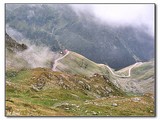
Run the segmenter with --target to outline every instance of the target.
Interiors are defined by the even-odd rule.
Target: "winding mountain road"
[[[142,62],[138,62],[133,65],[128,69],[128,75],[119,75],[114,73],[113,71],[108,65],[105,65],[109,69],[112,74],[117,77],[121,77],[121,78],[129,78],[131,76],[131,70],[136,66],[142,64]],[[67,51],[65,55],[55,60],[52,69],[53,71],[56,71],[56,67],[57,67],[58,63],[59,60],[63,59],[65,57],[70,53],[70,51]],[[102,64],[99,64],[99,65],[102,65]],[[103,65],[104,65],[104,64]]]
[[[142,62],[138,62],[136,63],[130,67],[128,71],[128,75],[126,76],[122,75],[122,76],[114,73],[111,68],[107,65],[106,66],[111,72],[113,75],[117,77],[128,78],[131,76],[131,70],[136,66],[139,64],[142,64]]]
[[[57,64],[59,60],[63,59],[65,57],[69,54],[69,51],[67,51],[67,53],[63,56],[59,58],[54,61],[54,64],[52,68],[53,71],[56,71]]]

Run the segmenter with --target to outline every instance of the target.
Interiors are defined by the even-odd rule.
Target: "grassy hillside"
[[[154,64],[154,60],[148,62],[144,62],[134,67],[133,68],[131,71],[131,77],[130,77],[126,79],[125,78],[123,79],[118,78],[117,80],[120,85],[121,85],[121,89],[122,89],[129,92],[130,90],[130,92],[139,93],[149,93],[154,94],[155,90],[155,73]],[[133,66],[129,66],[129,67],[124,68],[118,71],[116,71],[117,74],[124,75],[128,74],[128,69]]]
[[[53,72],[51,69],[37,68],[36,69],[16,71],[6,71],[6,115],[9,116],[69,116],[154,116],[154,100],[151,95],[137,96],[138,97],[132,96],[126,96],[126,94],[111,83],[108,79],[103,76],[86,77],[79,75],[72,75],[60,72]]]
[[[155,80],[154,73],[154,61],[147,62],[135,64],[129,66],[120,70],[116,71],[115,72],[113,68],[112,71],[117,75],[124,76],[128,76],[130,69],[130,77],[120,77],[116,76],[113,74],[111,72],[106,66],[102,64],[98,64],[94,62],[93,62],[81,55],[70,51],[69,54],[62,59],[57,62],[56,70],[66,72],[73,75],[77,74],[90,77],[97,74],[104,75],[117,86],[125,91],[125,92],[130,93],[138,94],[149,93],[154,94],[154,78]]]
[[[144,92],[148,92],[153,93],[155,92],[155,70],[154,61],[149,61],[151,62],[145,62],[141,65],[140,66],[133,69],[132,72],[132,79],[136,79],[136,83],[137,82],[139,83],[141,88],[143,88]]]
[[[144,79],[144,80],[154,76],[154,69],[155,65],[154,67],[154,61],[153,60],[149,62],[144,62],[144,63],[137,67],[133,68],[132,73],[132,77],[135,78],[140,79]]]
[[[101,66],[98,64],[88,59],[81,55],[74,52],[70,51],[68,55],[63,59],[62,58],[59,62],[58,60],[58,64],[56,68],[56,69],[60,71],[64,71],[69,73],[82,75],[87,76],[94,76],[92,75],[97,74],[106,75],[108,77],[110,76],[110,72],[109,71],[106,67],[102,66]]]

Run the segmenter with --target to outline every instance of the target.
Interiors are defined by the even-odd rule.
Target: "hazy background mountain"
[[[98,63],[104,63],[109,65],[114,68],[119,69],[134,63],[137,61],[147,61],[154,58],[154,39],[152,35],[147,33],[147,26],[143,25],[137,25],[135,20],[135,25],[127,24],[127,21],[125,26],[115,26],[113,22],[113,24],[108,23],[104,23],[95,17],[89,9],[83,9],[83,12],[78,12],[82,10],[76,9],[70,5],[64,4],[11,4],[6,4],[6,17],[7,31],[12,37],[20,40],[24,38],[29,39],[31,43],[38,44],[36,45],[44,44],[50,47],[54,51],[58,51],[64,49],[68,49],[76,52],[81,54],[90,59]]]

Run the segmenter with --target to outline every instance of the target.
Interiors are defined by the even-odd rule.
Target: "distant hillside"
[[[114,69],[108,69],[107,65],[102,64],[98,64],[88,59],[81,55],[71,51],[69,51],[69,52],[64,58],[59,60],[55,63],[56,65],[55,70],[56,70],[68,73],[74,75],[81,75],[89,77],[94,76],[100,75],[104,75],[105,77],[109,78],[110,81],[123,90],[128,93],[137,93],[135,94],[149,93],[154,94],[155,75],[154,70],[154,61],[146,62],[135,65],[135,64],[122,69],[118,71],[114,71]],[[130,76],[128,76],[130,67],[131,68],[130,72]],[[114,72],[112,74],[111,70]]]
[[[149,93],[154,94],[155,90],[155,80],[154,61],[152,60],[153,61],[145,62],[139,65],[134,67],[131,71],[131,77],[129,78],[117,79],[117,81],[123,90],[130,92],[141,93]],[[128,71],[129,67],[125,68],[121,69],[123,70],[116,71],[117,74],[128,74]]]
[[[73,74],[77,74],[86,76],[90,76],[88,77],[95,75],[93,74],[98,74],[105,75],[109,77],[110,76],[110,72],[106,67],[102,66],[101,66],[98,64],[92,61],[77,53],[70,51],[69,50],[69,54],[66,57],[62,59],[57,62],[56,70],[62,71]]]
[[[153,93],[154,95],[155,89],[155,78],[156,80],[155,71],[154,60],[153,60],[149,62],[145,62],[140,66],[136,68],[137,67],[135,67],[132,72],[132,79],[135,79],[133,80],[139,83],[141,88],[143,89],[144,93]]]
[[[54,51],[62,50],[66,48],[72,51],[74,51],[86,57],[95,62],[107,64],[113,68],[119,69],[132,64],[138,61],[148,61],[154,57],[154,39],[145,32],[145,27],[133,27],[129,26],[121,27],[113,27],[110,25],[105,24],[100,24],[94,21],[95,19],[93,16],[87,13],[86,14],[82,13],[78,16],[75,12],[69,5],[63,4],[42,4],[44,5],[38,4],[34,5],[26,4],[15,5],[11,4],[7,4],[6,9],[6,24],[12,29],[19,32],[33,43],[36,44],[44,44],[50,47]],[[13,35],[15,34],[9,33]]]

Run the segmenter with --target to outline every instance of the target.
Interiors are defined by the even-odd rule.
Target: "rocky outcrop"
[[[5,32],[5,37],[6,49],[12,52],[21,51],[26,50],[28,48],[27,45],[23,44],[20,44],[13,39],[6,33]]]
[[[111,82],[110,82],[108,78],[102,75],[99,75],[91,77],[87,77],[79,75],[73,75],[64,73],[54,72],[50,70],[47,70],[42,68],[38,68],[38,74],[36,73],[31,77],[32,85],[31,83],[31,88],[35,91],[39,91],[45,89],[55,88],[59,88],[67,90],[74,90],[83,92],[84,94],[88,94],[88,95],[92,94],[92,95],[101,97],[113,95],[124,95],[124,92],[118,88]],[[33,70],[33,71],[37,71],[37,69]]]

